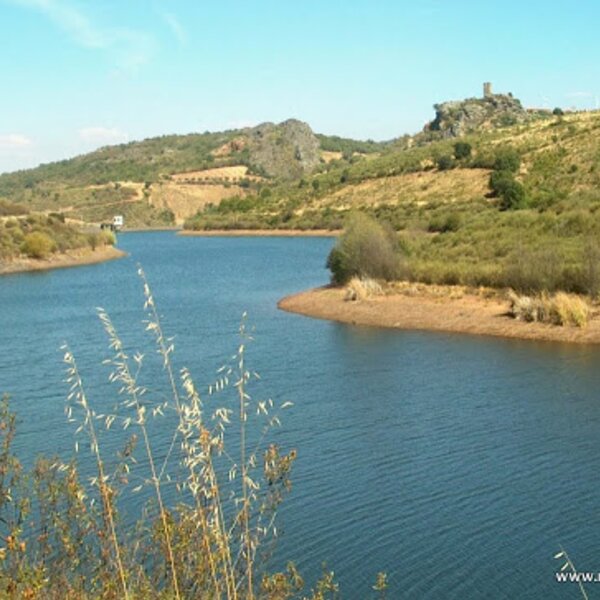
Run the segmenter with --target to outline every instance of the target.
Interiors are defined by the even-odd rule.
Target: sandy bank
[[[112,246],[106,246],[94,250],[90,249],[72,250],[65,253],[53,255],[47,259],[18,258],[8,262],[0,262],[0,275],[24,272],[48,270],[51,269],[73,267],[98,263],[125,257],[126,253]]]
[[[264,237],[334,237],[338,236],[340,232],[336,230],[332,231],[328,230],[287,230],[283,229],[263,230],[255,230],[242,229],[238,230],[206,230],[198,231],[182,230],[177,234],[184,236],[202,236],[206,237],[217,236],[239,237],[243,236]]]
[[[412,296],[405,293],[393,293],[357,301],[344,301],[345,290],[339,288],[323,287],[284,297],[278,304],[279,309],[313,317],[360,325],[375,326],[408,330],[421,330],[462,333],[524,339],[589,344],[600,344],[600,318],[595,314],[585,328],[565,327],[542,323],[528,323],[514,319],[508,315],[508,302],[497,297],[489,298],[479,295],[458,293],[439,298],[422,292]]]

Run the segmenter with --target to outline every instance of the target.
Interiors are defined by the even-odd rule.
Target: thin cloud
[[[179,20],[174,14],[170,13],[163,13],[162,16],[163,19],[180,45],[185,46],[188,42],[188,37],[187,32]]]
[[[0,149],[18,149],[25,148],[29,147],[33,145],[33,141],[25,135],[17,133],[12,133],[8,134],[0,134]]]
[[[110,128],[99,126],[92,126],[90,127],[86,127],[79,130],[79,137],[84,141],[88,143],[99,143],[104,144],[126,142],[129,138],[128,134],[117,128]]]
[[[38,11],[49,19],[69,35],[73,41],[82,47],[105,51],[110,53],[117,67],[128,70],[133,69],[149,61],[154,51],[155,42],[153,38],[144,32],[125,27],[100,27],[86,14],[64,0],[10,0],[15,4]]]

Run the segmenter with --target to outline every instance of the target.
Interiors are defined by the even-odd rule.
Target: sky
[[[600,95],[600,36],[596,35],[600,14],[599,0],[502,0],[212,0],[0,0],[0,173],[74,156],[102,146],[172,133],[215,131],[295,118],[308,122],[316,132],[356,138],[381,140],[419,131],[433,116],[433,103],[481,95],[483,81],[492,81],[496,92],[511,92],[527,106],[588,109],[597,107]]]

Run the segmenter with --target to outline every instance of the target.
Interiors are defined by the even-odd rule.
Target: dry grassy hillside
[[[383,205],[394,205],[402,203],[413,203],[419,206],[431,202],[438,203],[452,203],[471,200],[475,198],[483,198],[489,191],[488,184],[489,170],[483,169],[476,170],[460,168],[449,171],[424,171],[374,179],[346,186],[332,193],[316,199],[307,204],[306,209],[327,207],[344,210]]]
[[[144,183],[124,181],[83,186],[55,186],[47,194],[31,195],[25,200],[28,207],[34,211],[60,213],[69,220],[81,222],[96,223],[112,220],[113,215],[120,214],[125,216],[126,227],[140,227],[156,225],[181,225],[188,218],[209,205],[217,204],[225,198],[243,196],[249,190],[238,184],[261,180],[247,174],[247,167],[242,165],[175,174],[172,178],[153,183]]]
[[[442,203],[466,202],[491,196],[488,182],[495,150],[507,147],[515,149],[521,155],[521,165],[516,176],[527,188],[534,199],[550,194],[562,198],[597,190],[600,183],[600,170],[595,168],[600,155],[600,112],[568,114],[560,118],[554,118],[465,138],[473,146],[475,159],[468,166],[460,163],[446,170],[435,168],[435,159],[452,152],[448,144],[431,144],[431,158],[422,159],[417,168],[410,167],[407,172],[395,174],[388,157],[369,157],[374,168],[361,173],[361,163],[345,169],[336,185],[332,185],[331,178],[322,177],[318,192],[309,196],[304,204],[303,209],[328,207],[332,209],[345,210],[352,208],[410,203],[420,206],[437,206]],[[414,148],[415,154],[424,152],[422,148]],[[411,155],[411,149],[398,154]],[[378,161],[385,167],[377,168]]]
[[[238,186],[232,185],[228,186],[216,184],[194,185],[186,184],[161,183],[151,186],[149,201],[152,206],[159,210],[168,210],[173,213],[175,225],[182,225],[184,221],[209,205],[217,205],[225,198],[237,197],[245,195],[245,190]]]

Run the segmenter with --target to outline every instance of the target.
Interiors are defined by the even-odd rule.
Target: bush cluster
[[[492,191],[500,200],[500,207],[504,210],[513,210],[525,208],[527,204],[527,196],[524,188],[521,183],[515,179],[515,174],[519,169],[521,161],[519,154],[513,149],[506,148],[497,152],[494,164],[494,170],[490,176],[489,184]]]
[[[84,233],[75,226],[65,223],[62,215],[44,215],[32,213],[25,217],[12,218],[0,223],[0,260],[12,259],[22,254],[29,257],[39,259],[47,258],[52,252],[64,252],[68,250],[88,247],[94,249],[99,246],[108,245],[113,245],[115,241],[114,235],[109,232]]]
[[[32,258],[42,259],[47,257],[50,254],[55,251],[56,245],[53,239],[48,234],[38,231],[36,231],[26,235],[21,248],[22,253]]]
[[[367,277],[386,280],[393,280],[401,277],[403,270],[403,263],[401,249],[397,236],[391,228],[386,227],[374,219],[362,213],[355,213],[349,217],[344,232],[338,239],[327,260],[327,267],[331,270],[332,282],[339,285],[347,282],[353,277]]]
[[[29,211],[25,206],[18,204],[10,202],[1,198],[0,199],[0,216],[11,216],[24,215],[28,213]]]

